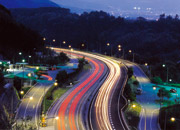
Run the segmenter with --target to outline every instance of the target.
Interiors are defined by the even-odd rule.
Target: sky
[[[156,13],[160,14],[164,13],[169,14],[179,14],[180,12],[180,0],[50,0],[58,4],[69,7],[74,7],[84,9],[98,10],[102,10],[111,13],[120,14],[124,12],[131,12],[138,13],[135,11],[141,12],[148,13],[146,12],[152,13]]]

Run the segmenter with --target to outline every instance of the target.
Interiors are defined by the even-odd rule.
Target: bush
[[[158,84],[162,84],[162,79],[159,77],[154,77],[152,80],[153,83]]]
[[[135,85],[139,85],[139,82],[137,80],[132,83]]]

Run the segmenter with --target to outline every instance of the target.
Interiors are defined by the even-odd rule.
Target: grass
[[[163,100],[162,102],[162,106],[167,106],[174,105],[176,103],[174,101],[168,100]],[[154,101],[158,104],[160,104],[161,100],[159,99]]]
[[[140,118],[141,109],[142,109],[140,104],[139,104],[136,102],[131,102],[128,106],[128,107],[125,111],[125,116],[128,124],[131,130],[132,129],[137,129],[138,127],[139,122]]]
[[[70,78],[66,80],[68,81],[60,86],[62,87],[57,87],[53,85],[48,91],[46,94],[42,104],[42,110],[44,110],[44,103],[45,105],[45,109],[44,113],[46,113],[52,104],[58,99],[71,88],[67,87],[65,86],[67,86],[71,83],[75,84],[74,80],[75,82],[77,79],[76,80],[77,75],[81,72],[80,70],[80,72],[76,73],[73,75],[69,77]],[[91,68],[92,67],[88,64],[85,64],[83,67],[83,68],[82,72],[84,69],[85,71]]]
[[[23,90],[25,95],[31,87],[29,86],[30,87],[26,87],[22,88],[22,92]]]

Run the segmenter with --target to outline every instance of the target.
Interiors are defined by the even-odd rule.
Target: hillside
[[[159,62],[159,60],[164,61],[170,59],[174,61],[180,60],[180,56],[179,52],[180,48],[180,30],[178,29],[180,26],[180,21],[177,15],[175,19],[170,16],[161,15],[158,21],[148,21],[140,16],[137,20],[127,20],[120,17],[116,18],[102,11],[98,12],[84,13],[80,15],[70,13],[69,9],[59,8],[39,8],[35,9],[11,9],[12,14],[17,21],[20,22],[26,26],[35,30],[39,32],[42,36],[46,37],[50,41],[55,38],[57,42],[56,43],[58,46],[64,39],[75,48],[80,48],[81,43],[85,43],[87,48],[88,43],[88,49],[92,51],[96,51],[108,54],[110,54],[110,47],[107,47],[107,42],[112,44],[113,51],[113,55],[119,55],[119,52],[122,56],[122,51],[118,52],[117,44],[121,44],[126,53],[130,49],[136,53],[136,62],[143,62],[147,61],[151,63]]]
[[[18,52],[21,51],[24,55],[23,57],[26,58],[25,55],[33,55],[31,56],[35,55],[35,52],[38,51],[42,50],[43,46],[43,42],[42,38],[38,33],[27,28],[21,24],[17,23],[12,17],[11,13],[5,7],[0,5],[0,36],[1,34],[0,43],[0,57],[3,57],[3,59],[14,61],[14,62],[18,60]]]
[[[0,4],[4,5],[6,8],[31,8],[46,7],[57,7],[58,5],[54,3],[49,0],[0,0]]]

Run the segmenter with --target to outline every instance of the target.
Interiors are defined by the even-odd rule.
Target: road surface
[[[81,78],[79,80],[80,82],[74,86],[73,87],[73,88],[66,92],[54,105],[47,115],[47,123],[48,127],[43,129],[49,130],[52,129],[64,129],[62,130],[69,129],[73,130],[80,129],[86,129],[87,125],[85,121],[87,116],[86,113],[88,113],[88,107],[85,105],[91,102],[90,101],[89,99],[92,95],[91,94],[98,88],[96,87],[100,87],[101,81],[104,76],[108,70],[105,64],[98,60],[93,58],[88,58],[90,57],[86,56],[86,61],[87,59],[92,67],[92,68],[89,72]],[[60,120],[55,120],[56,115],[57,117],[58,115],[59,119]],[[76,55],[77,57],[77,54],[75,54],[71,52],[71,55]],[[85,55],[83,54],[78,54],[78,56],[81,55]],[[58,51],[58,50],[59,49],[55,50]]]
[[[52,83],[51,82],[47,83],[48,82],[44,83],[38,83],[26,94],[22,100],[22,101],[17,111],[16,118],[16,122],[18,126],[23,125],[23,126],[27,126],[30,125],[34,127],[32,128],[38,128],[39,126],[39,119],[41,104],[44,94],[52,85]],[[30,120],[27,119],[29,118]],[[32,97],[34,98],[31,98]]]
[[[141,89],[142,87],[143,93],[141,95],[137,95],[137,102],[139,102],[141,104],[142,108],[140,119],[139,126],[139,130],[158,130],[158,119],[159,109],[160,105],[156,103],[155,102],[156,99],[159,99],[157,95],[158,90],[153,90],[153,84],[151,84],[149,79],[142,70],[142,69],[139,68],[139,66],[133,63],[125,61],[124,63],[129,67],[133,67],[134,73],[134,74],[139,82],[140,84]]]

